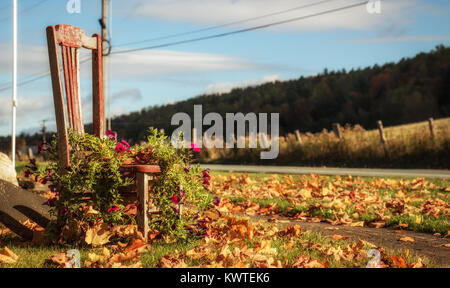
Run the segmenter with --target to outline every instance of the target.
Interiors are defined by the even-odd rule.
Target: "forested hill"
[[[284,134],[295,130],[315,132],[325,128],[330,129],[335,122],[342,124],[360,124],[367,129],[376,127],[376,121],[381,119],[386,126],[426,120],[429,116],[437,118],[450,116],[450,47],[439,46],[429,53],[421,53],[410,59],[403,59],[397,63],[389,63],[384,65],[349,71],[325,71],[317,76],[267,84],[254,87],[233,90],[229,93],[218,95],[204,95],[173,104],[146,108],[141,111],[118,117],[112,120],[112,128],[123,138],[133,140],[143,139],[149,126],[165,129],[170,134],[176,127],[170,125],[171,116],[177,112],[185,112],[193,116],[193,104],[203,104],[203,115],[209,112],[217,112],[224,116],[226,112],[233,113],[241,112],[245,113],[280,112],[280,133]]]

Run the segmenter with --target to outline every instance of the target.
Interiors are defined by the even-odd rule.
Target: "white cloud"
[[[223,0],[155,0],[151,1],[142,1],[140,6],[134,11],[134,15],[146,18],[154,18],[176,22],[185,22],[206,25],[218,25],[255,17],[306,5],[314,2],[310,0],[231,0],[227,1]],[[382,1],[382,13],[374,15],[368,14],[365,5],[350,9],[282,25],[274,29],[280,30],[309,31],[336,29],[369,30],[387,25],[403,25],[411,21],[410,12],[418,8],[419,0]],[[357,3],[351,0],[335,0],[315,6],[296,10],[278,15],[239,24],[239,27],[244,28],[307,15]]]
[[[253,63],[247,59],[223,55],[165,50],[145,50],[136,53],[112,55],[111,60],[112,77],[135,77],[170,76],[215,71],[229,71],[234,70],[257,69],[263,66]],[[19,50],[19,69],[18,71],[21,76],[26,76],[49,72],[48,55],[46,46],[26,45]],[[11,63],[10,44],[0,43],[0,50],[6,53],[0,53],[0,74],[11,74]],[[90,62],[81,66],[81,77],[91,77]],[[83,49],[79,59],[86,59],[90,57],[88,50]]]
[[[144,76],[148,77],[157,76],[168,76],[188,74],[215,71],[224,71],[256,69],[260,68],[260,65],[252,63],[246,59],[228,56],[202,53],[184,52],[164,50],[150,50],[146,51],[141,51],[136,53],[112,55],[112,73],[113,77],[129,77]]]
[[[272,83],[276,81],[281,80],[280,79],[279,75],[266,75],[268,76],[264,76],[262,79],[256,80],[250,80],[234,82],[222,82],[210,84],[205,88],[204,94],[218,94],[227,93],[234,89],[235,88],[242,88],[250,86],[254,86],[266,83]]]

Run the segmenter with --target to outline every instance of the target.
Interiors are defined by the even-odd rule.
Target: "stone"
[[[12,167],[12,163],[8,156],[5,154],[0,152],[0,180],[3,180],[18,186],[18,181],[17,181],[15,168]]]
[[[42,227],[45,228],[48,224],[51,218],[49,211],[50,207],[44,204],[47,200],[47,199],[29,191],[25,190],[6,181],[0,179],[0,223],[2,223],[12,231],[23,238],[29,240],[33,239],[33,231],[20,223],[30,219]]]

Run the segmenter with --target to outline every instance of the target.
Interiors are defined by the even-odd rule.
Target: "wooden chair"
[[[103,108],[104,101],[102,85],[103,81],[102,64],[102,39],[97,33],[90,37],[81,29],[70,25],[57,25],[46,27],[47,37],[54,103],[57,127],[58,149],[60,165],[62,174],[70,165],[67,120],[70,128],[79,133],[84,133],[84,126],[82,118],[79,78],[79,48],[86,48],[92,50],[92,80],[93,86],[92,90],[93,104],[93,133],[98,137],[104,137]],[[124,170],[135,175],[137,187],[137,225],[147,241],[148,234],[148,182],[160,172],[160,167],[155,165],[124,165]],[[61,56],[67,107],[67,117],[66,115],[60,68],[60,61],[58,57],[58,44],[61,48]]]

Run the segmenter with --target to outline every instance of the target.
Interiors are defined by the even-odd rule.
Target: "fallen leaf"
[[[407,242],[415,242],[414,238],[406,236],[407,237],[403,237],[399,239],[400,241]]]
[[[68,264],[69,260],[66,252],[62,252],[55,254],[45,260],[46,263],[51,265],[55,265],[59,268],[65,268],[67,262]]]
[[[392,255],[391,258],[394,262],[397,265],[401,268],[406,268],[406,264],[404,260],[401,256],[398,257],[394,255]]]
[[[19,257],[16,254],[6,247],[5,247],[1,250],[0,251],[0,263],[3,264],[11,264],[16,263]]]
[[[332,237],[333,239],[338,240],[346,240],[350,238],[348,237],[346,237],[338,234],[334,234]]]
[[[92,226],[94,227],[89,227],[87,231],[86,230],[85,242],[90,245],[97,247],[102,246],[109,242],[110,237],[114,234],[109,230],[109,226],[105,223],[99,223],[99,224]]]

